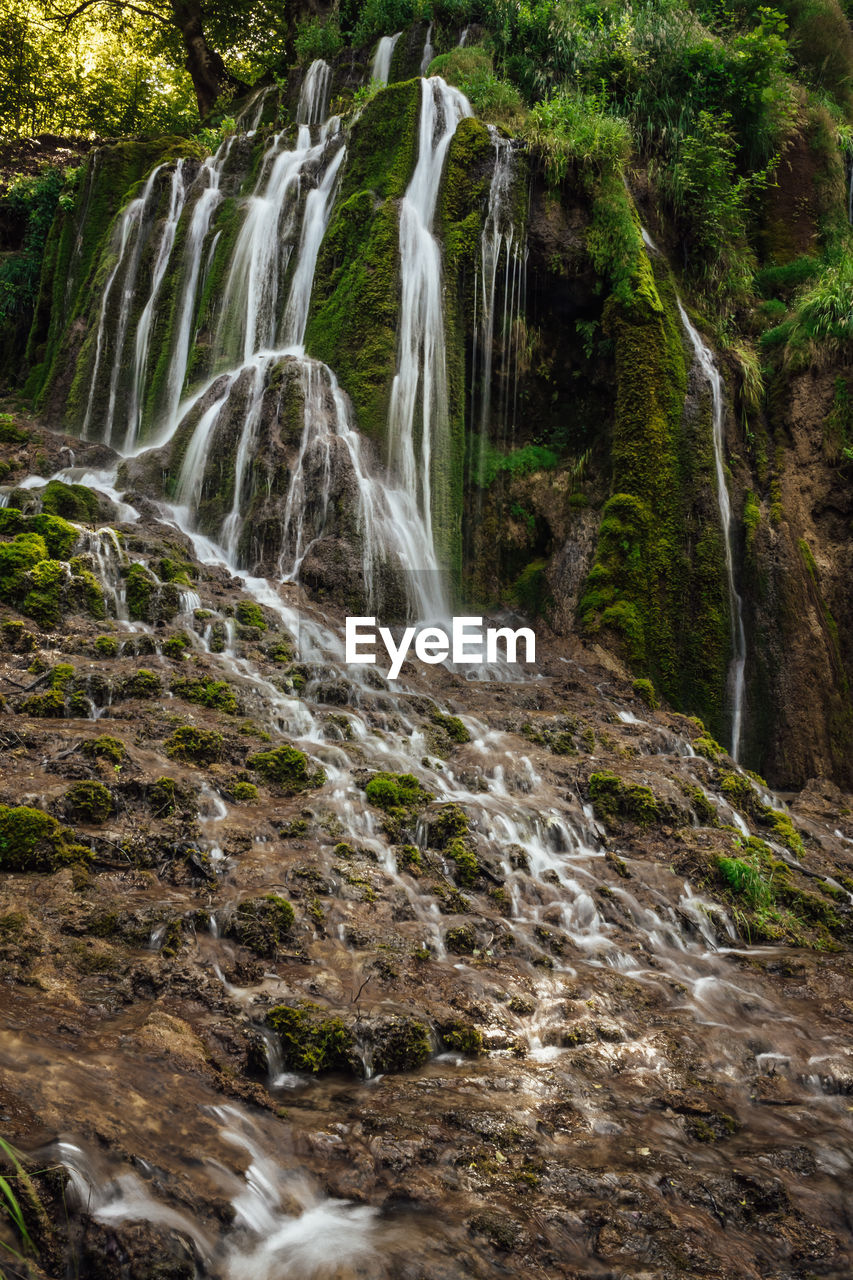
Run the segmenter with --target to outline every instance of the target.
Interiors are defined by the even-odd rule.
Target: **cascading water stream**
[[[401,34],[400,32],[390,36],[382,36],[378,42],[371,67],[371,79],[379,85],[384,86],[388,84],[393,53]]]
[[[733,548],[734,534],[730,499],[727,486],[724,461],[724,422],[725,404],[721,377],[712,353],[690,321],[679,298],[677,304],[682,324],[692,344],[697,360],[710,387],[712,399],[712,433],[715,464],[717,496],[724,539],[726,572],[729,597],[733,654],[728,675],[732,710],[731,757],[738,761],[742,731],[743,705],[745,686],[746,640],[741,597],[736,587]]]
[[[413,496],[423,527],[423,554],[416,580],[418,606],[423,617],[442,617],[448,612],[433,538],[432,479],[433,462],[443,463],[449,445],[441,251],[432,229],[445,157],[459,121],[472,113],[465,97],[438,77],[422,81],[418,156],[415,170],[401,204],[399,239],[401,268],[401,300],[397,368],[392,387],[389,417],[390,465],[405,491]]]
[[[186,197],[183,169],[184,159],[178,159],[172,178],[169,210],[158,248],[153,270],[150,293],[137,325],[134,356],[131,396],[125,443],[126,450],[132,447],[139,433],[145,382],[147,372],[150,338],[159,296],[169,262]]]

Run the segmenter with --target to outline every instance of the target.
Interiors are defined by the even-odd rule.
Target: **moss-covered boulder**
[[[295,794],[306,789],[321,786],[325,783],[325,773],[321,768],[312,769],[308,758],[304,753],[289,745],[285,744],[253,755],[247,759],[247,766],[257,772],[270,785],[287,794]]]
[[[317,1005],[307,1002],[291,1005],[278,1005],[269,1010],[265,1021],[279,1037],[285,1067],[314,1074],[335,1071],[361,1075],[362,1067],[355,1051],[355,1040],[352,1032],[340,1017],[330,1015]]]
[[[51,871],[64,864],[91,859],[91,850],[76,842],[72,831],[61,826],[58,821],[40,809],[26,806],[9,807],[2,804],[0,808],[0,870],[37,871]]]
[[[226,929],[228,935],[260,957],[274,957],[281,943],[289,932],[294,922],[294,911],[290,902],[277,894],[269,894],[259,898],[247,899],[238,905]]]

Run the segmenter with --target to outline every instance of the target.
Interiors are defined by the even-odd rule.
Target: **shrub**
[[[601,95],[594,93],[574,93],[562,90],[548,96],[533,107],[524,128],[524,135],[543,164],[548,182],[559,187],[572,168],[582,174],[586,183],[603,174],[619,172],[631,151],[631,130],[626,120],[612,112]]]
[[[501,125],[512,132],[517,132],[524,122],[526,111],[518,90],[515,86],[495,74],[491,55],[481,46],[465,46],[436,57],[429,66],[427,75],[440,75],[449,83],[459,88],[469,100],[477,115],[488,122]]]
[[[323,21],[315,18],[308,18],[298,23],[296,36],[294,40],[294,48],[299,62],[304,68],[317,59],[329,60],[343,47],[343,38],[336,18],[330,17]]]

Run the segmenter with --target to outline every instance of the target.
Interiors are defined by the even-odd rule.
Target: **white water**
[[[393,35],[381,37],[377,45],[371,68],[371,79],[380,85],[384,86],[388,84],[393,53],[401,33],[399,32]]]
[[[712,353],[690,321],[679,298],[678,309],[682,324],[692,343],[696,357],[711,390],[712,400],[712,426],[717,494],[725,547],[725,564],[729,596],[733,653],[729,673],[729,686],[732,710],[732,728],[730,754],[734,760],[738,760],[742,731],[743,703],[745,684],[746,640],[741,597],[736,588],[734,565],[732,514],[725,473],[724,454],[724,420],[725,404],[721,377]]]
[[[481,237],[481,253],[479,287],[475,301],[475,318],[471,381],[471,422],[478,425],[483,451],[487,440],[496,436],[491,411],[497,284],[503,259],[503,309],[500,333],[500,363],[503,379],[500,421],[504,433],[515,428],[519,336],[517,320],[525,305],[527,246],[523,227],[516,227],[512,210],[513,144],[492,128],[495,161],[487,213]],[[481,388],[480,408],[477,414],[474,400],[478,358],[481,362],[479,373]]]
[[[432,231],[443,166],[449,144],[460,120],[472,112],[463,95],[437,77],[422,81],[418,156],[415,170],[401,204],[399,239],[401,267],[401,303],[396,374],[392,386],[389,420],[390,462],[393,473],[400,478],[404,491],[413,496],[422,526],[423,551],[418,565],[419,604],[423,617],[440,618],[448,613],[433,537],[432,484],[433,459],[441,466],[449,448],[446,360],[443,310],[441,249]]]
[[[132,386],[125,441],[125,450],[133,446],[140,430],[145,381],[148,370],[148,357],[150,338],[160,291],[169,262],[186,196],[183,170],[184,160],[178,159],[172,178],[169,208],[153,269],[150,293],[137,325],[135,344]]]

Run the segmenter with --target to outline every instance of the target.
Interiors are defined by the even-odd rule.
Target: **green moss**
[[[126,750],[122,742],[114,737],[107,735],[101,735],[96,738],[83,742],[80,747],[81,753],[91,759],[105,759],[116,765],[121,765],[127,755]]]
[[[474,929],[468,924],[447,929],[445,936],[445,944],[447,949],[451,954],[466,955],[472,955],[478,950],[478,941]]]
[[[113,798],[108,789],[102,784],[96,781],[81,781],[73,784],[66,792],[63,802],[66,815],[73,820],[96,824],[104,823],[113,811]]]
[[[655,279],[647,255],[640,253],[632,280],[633,301],[609,300],[605,308],[605,331],[614,344],[616,397],[612,452],[614,494],[603,510],[594,565],[579,603],[579,619],[588,635],[609,631],[639,675],[650,678],[676,708],[698,711],[711,726],[723,728],[726,678],[731,638],[723,542],[716,506],[705,499],[714,478],[710,412],[691,422],[684,414],[686,383],[685,355],[671,278],[660,264]]]
[[[176,660],[182,659],[187,651],[192,647],[189,636],[185,632],[181,631],[173,634],[166,639],[162,646],[162,651],[163,655]]]
[[[432,796],[421,787],[417,779],[412,774],[400,774],[381,772],[370,778],[366,785],[365,790],[368,801],[373,805],[391,814],[403,814],[422,807],[431,800]]]
[[[325,782],[325,772],[321,769],[311,770],[308,758],[304,753],[293,747],[286,744],[276,748],[250,756],[247,761],[247,766],[260,774],[268,784],[275,786],[286,794],[294,794],[308,788],[322,786]]]
[[[396,850],[396,858],[399,870],[412,870],[419,871],[423,865],[420,851],[415,845],[400,845]]]
[[[658,824],[667,817],[667,807],[660,802],[649,788],[639,784],[627,783],[611,772],[598,772],[591,775],[589,781],[589,797],[596,815],[608,826],[616,826],[621,821],[627,821],[643,828]]]
[[[432,1052],[429,1030],[425,1023],[413,1018],[396,1017],[384,1022],[374,1034],[373,1055],[373,1069],[378,1072],[404,1072],[416,1070],[428,1060]]]
[[[294,655],[294,651],[291,643],[283,639],[278,639],[266,649],[266,656],[276,663],[287,664],[293,661]]]
[[[260,606],[253,602],[247,602],[243,601],[238,604],[235,611],[236,620],[243,626],[256,628],[262,631],[266,630],[267,626]]]
[[[126,582],[126,599],[129,615],[133,619],[151,622],[153,618],[153,599],[157,584],[152,574],[142,564],[134,563],[128,570]]]
[[[440,849],[444,849],[454,840],[464,838],[468,833],[468,820],[466,814],[458,804],[446,804],[430,817],[428,828],[428,841],[430,846]]]
[[[268,1011],[265,1022],[277,1033],[280,1040],[284,1065],[291,1070],[304,1071],[314,1074],[327,1071],[352,1071],[355,1045],[353,1036],[340,1017],[325,1016],[323,1010],[311,1003],[303,1002],[296,1005],[278,1005]]]
[[[439,1025],[438,1029],[442,1044],[446,1049],[456,1051],[469,1056],[480,1056],[486,1052],[485,1045],[482,1034],[477,1028],[461,1020],[453,1020]]]
[[[234,803],[249,804],[256,802],[259,797],[258,789],[254,784],[243,781],[239,781],[233,784],[231,795]]]
[[[62,614],[63,590],[66,574],[65,566],[61,562],[53,560],[44,560],[31,569],[28,576],[29,589],[23,601],[22,610],[31,617],[44,629],[49,629],[57,626],[61,620]]]
[[[479,873],[479,863],[476,855],[465,843],[462,839],[457,838],[450,841],[446,849],[446,854],[455,864],[457,881],[464,887],[472,887]]]
[[[269,894],[257,899],[247,899],[239,904],[228,928],[228,934],[259,956],[274,957],[283,939],[289,932],[294,922],[294,910],[289,901],[275,894]]]
[[[162,691],[162,686],[159,676],[147,669],[141,668],[121,682],[120,689],[121,696],[125,698],[153,698],[159,696]]]
[[[709,760],[713,763],[717,763],[725,754],[724,750],[713,738],[708,735],[703,733],[698,738],[694,739],[692,745],[697,754]]]
[[[226,681],[216,681],[202,677],[174,678],[170,685],[171,692],[187,701],[229,714],[237,714],[240,709],[236,698]]]
[[[179,726],[165,742],[166,754],[172,758],[195,764],[208,764],[220,759],[224,740],[222,735],[215,731],[201,729],[193,726]]]
[[[634,681],[632,687],[633,692],[649,709],[654,710],[660,706],[655,691],[654,686],[650,680],[641,678]]]
[[[97,655],[104,658],[114,658],[118,656],[119,648],[119,643],[117,637],[104,635],[96,637],[93,647]]]
[[[3,870],[38,871],[51,871],[66,863],[85,860],[91,857],[91,851],[74,842],[73,833],[63,827],[53,818],[41,810],[25,806],[11,807],[0,805],[0,866]]]
[[[20,533],[10,542],[0,544],[0,597],[5,602],[13,602],[21,597],[28,572],[39,563],[48,560],[47,548],[44,539],[35,532]]]
[[[96,494],[88,487],[78,484],[69,485],[57,480],[50,480],[42,495],[42,504],[44,512],[72,521],[93,523],[97,518],[99,507],[99,500]]]
[[[437,725],[456,743],[463,744],[470,741],[470,734],[460,718],[435,711],[432,717],[433,723]]]

